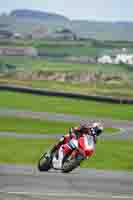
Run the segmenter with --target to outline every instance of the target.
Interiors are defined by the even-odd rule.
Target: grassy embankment
[[[18,39],[20,40],[16,39],[12,40],[8,39],[0,39],[0,46],[32,46],[37,48],[44,47],[48,45],[50,46],[54,45],[65,46],[69,46],[71,45],[80,47],[81,46],[95,47],[98,48],[100,47],[105,48],[111,48],[109,49],[118,48],[118,49],[125,48],[133,48],[133,42],[125,41],[106,41],[102,42],[97,40],[97,41],[93,39],[83,40],[76,40],[72,41],[60,40],[57,41],[40,39],[41,40],[35,39],[37,40],[29,39],[28,40]]]
[[[0,92],[0,108],[13,108],[27,110],[42,112],[48,112],[72,114],[82,116],[87,116],[91,118],[93,117],[102,118],[108,118],[126,120],[133,120],[133,112],[132,105],[126,105],[106,103],[102,103],[94,101],[75,100],[73,99],[55,97],[39,96],[27,94],[22,94],[10,92]]]
[[[37,48],[38,49],[44,49],[46,53],[47,52],[52,53],[58,52],[56,53],[64,53],[75,56],[82,56],[80,55],[86,56],[84,55],[91,56],[96,56],[104,52],[110,51],[116,49],[116,48],[121,50],[122,48],[126,48],[131,51],[133,51],[133,44],[132,42],[124,41],[103,41],[105,42],[98,41],[91,39],[84,41],[63,41],[43,41],[34,41],[32,42],[32,46]]]
[[[0,84],[5,84],[28,87],[37,88],[47,89],[56,91],[67,92],[77,93],[89,95],[100,95],[111,96],[121,98],[119,97],[126,98],[133,98],[133,88],[131,85],[120,83],[122,84],[115,85],[114,83],[110,84],[98,83],[73,83],[67,82],[69,83],[57,81],[38,80],[29,80],[25,81],[15,80],[11,78],[6,79],[1,77]]]
[[[96,152],[90,159],[83,162],[81,166],[84,167],[100,169],[123,170],[133,171],[133,164],[132,160],[133,150],[132,145],[133,147],[133,141],[131,140],[121,140],[123,141],[115,140],[109,140],[99,139],[96,150]],[[1,138],[0,141],[1,150],[0,153],[0,163],[4,163],[25,164],[32,164],[36,165],[39,158],[43,152],[45,149],[45,151],[52,145],[57,141],[54,139],[26,139],[6,138]]]
[[[75,123],[71,122],[58,121],[54,121],[34,119],[13,117],[1,117],[0,115],[0,131],[4,131],[20,133],[30,133],[35,134],[33,133],[50,134],[67,134],[69,130],[70,127],[78,126],[79,124],[79,122]],[[119,129],[113,128],[105,128],[104,132],[107,133],[115,133],[119,131]]]
[[[112,65],[90,64],[74,64],[61,62],[57,62],[47,61],[41,58],[34,58],[18,56],[2,56],[0,59],[0,63],[4,64],[5,63],[16,66],[16,69],[22,71],[22,74],[16,77],[13,73],[11,73],[5,76],[1,77],[0,83],[6,83],[10,84],[23,85],[27,86],[44,88],[51,89],[68,92],[74,92],[86,94],[106,95],[110,96],[133,97],[133,85],[132,83],[133,79],[133,75],[131,71],[129,71],[128,66],[124,65]],[[83,72],[89,72],[91,77],[95,77],[93,81],[92,80],[85,83],[80,83],[79,81],[75,82],[71,80],[71,74],[70,74],[65,82],[55,81],[49,81],[45,80],[41,81],[37,80],[32,80],[32,74],[35,73],[37,74],[33,76],[39,79],[39,75],[54,73],[56,72],[60,73],[74,73],[77,77]],[[26,79],[21,78],[23,77],[27,77]],[[48,75],[45,75],[45,79],[46,77]]]
[[[52,45],[46,44],[39,44],[41,45],[36,45],[37,49],[44,52],[47,52],[47,54],[58,55],[63,55],[63,54],[67,56],[90,56],[94,57],[100,53],[100,51],[101,51],[105,50],[102,48],[90,47],[87,45],[80,45],[76,44],[78,45],[65,44],[61,45],[57,44],[50,44]]]
[[[0,93],[0,106],[12,108],[27,109],[35,111],[42,111],[55,112],[70,113],[85,116],[107,117],[117,119],[124,119],[133,120],[133,115],[132,106],[124,105],[114,105],[102,103],[98,103],[89,101],[78,101],[59,98],[39,97],[35,96],[25,95],[6,93]],[[133,142],[132,140],[120,141],[116,141],[100,140],[97,146],[97,150],[95,156],[89,160],[84,162],[83,166],[105,169],[112,169],[133,170],[132,160],[133,148],[132,149]],[[53,140],[30,140],[32,139],[21,140],[13,138],[1,138],[0,141],[1,149],[0,154],[1,162],[18,163],[30,163],[35,164],[37,161],[44,148],[48,148],[50,144],[56,142]],[[27,71],[31,70],[60,71],[72,72],[89,71],[103,71],[107,73],[123,73],[132,78],[130,74],[127,69],[120,66],[116,66],[88,65],[70,64],[46,62],[40,58],[38,59],[23,57],[14,57],[6,57],[1,61],[3,62],[17,65],[17,67],[23,68]],[[106,88],[104,88],[104,93],[109,95],[115,93],[115,96],[119,92],[118,97],[121,93],[125,93],[120,96],[132,96],[132,88],[126,92],[126,88],[130,88],[122,83],[119,89],[118,85],[117,91],[113,89],[114,85],[113,85],[110,93],[109,94],[110,87],[107,92]],[[71,51],[75,51],[73,55],[82,55],[86,52],[90,55],[94,55],[96,52],[96,48],[91,51],[82,48],[79,50],[73,48],[71,50]],[[48,82],[32,82],[33,87],[42,87],[53,88]],[[73,84],[73,91],[83,91],[84,86],[79,85],[79,86]],[[56,83],[57,89],[63,90],[62,83]],[[71,90],[72,84],[66,86],[64,82],[64,88],[70,88],[66,90]],[[54,52],[48,47],[47,47],[49,54]],[[98,85],[94,84],[95,90],[99,90],[98,89],[99,82]],[[86,92],[91,87],[90,85],[86,87]],[[100,92],[103,91],[103,86],[102,86]],[[40,128],[40,124],[36,126]],[[64,51],[63,46],[61,51]],[[70,46],[69,48],[69,53],[70,53]],[[74,90],[76,86],[77,90]],[[27,125],[27,131],[29,128]],[[57,49],[55,50],[59,53]],[[13,126],[13,121],[11,122]],[[98,94],[98,91],[95,92]]]
[[[113,74],[118,73],[128,73],[128,67],[125,65],[101,64],[86,64],[72,63],[68,63],[61,61],[62,62],[54,61],[49,61],[46,59],[39,57],[18,56],[1,56],[0,59],[0,63],[16,65],[17,68],[23,68],[28,71],[29,69],[30,71],[37,70],[51,71],[56,72],[79,72],[83,71],[96,72],[105,72]],[[129,75],[131,74],[129,71]]]

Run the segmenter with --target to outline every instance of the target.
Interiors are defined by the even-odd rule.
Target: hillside
[[[133,32],[133,22],[99,22],[95,21],[79,20],[74,20],[73,22],[72,20],[72,25],[73,31],[77,33],[79,37],[92,38],[99,40],[103,40],[120,41],[133,41],[133,36],[132,38]]]
[[[65,17],[61,15],[51,13],[34,10],[24,9],[17,9],[19,10],[15,10],[11,11],[10,15],[11,17],[26,18],[38,19],[43,20],[57,20],[64,21],[68,21],[70,20]]]
[[[0,17],[0,29],[2,28],[7,29],[10,31],[24,33],[31,33],[31,32],[36,30],[37,29],[43,29],[48,28],[49,32],[54,31],[61,27],[67,28],[73,31],[78,37],[79,38],[91,38],[99,40],[106,40],[117,41],[115,40],[124,41],[133,41],[133,22],[104,22],[81,20],[71,20],[61,15],[53,13],[39,11],[37,10],[23,9],[19,9],[17,10],[13,10],[9,15],[1,16]]]
[[[65,27],[70,28],[70,20],[63,16],[57,14],[53,14],[51,13],[38,11],[25,9],[24,10],[19,9],[17,10],[13,10],[9,15],[1,16],[0,17],[0,29],[3,28],[3,23],[4,25],[4,29],[5,27],[9,30],[14,32],[25,33],[30,33],[35,30],[39,28],[43,28],[42,29],[46,27],[51,31],[51,30],[55,30],[58,27]],[[6,26],[7,24],[7,28]]]

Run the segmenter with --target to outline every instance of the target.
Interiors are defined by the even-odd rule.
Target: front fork
[[[86,156],[85,155],[83,151],[81,150],[80,152],[80,149],[77,149],[73,151],[70,157],[70,159],[74,159],[74,158],[79,161],[84,160]]]

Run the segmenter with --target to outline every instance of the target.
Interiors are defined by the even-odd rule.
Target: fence
[[[0,91],[9,91],[14,92],[27,93],[37,95],[50,96],[61,97],[77,99],[84,100],[92,100],[100,102],[116,103],[121,104],[133,104],[133,99],[119,98],[112,97],[100,96],[96,96],[86,95],[74,93],[69,93],[56,91],[52,91],[41,89],[35,89],[28,87],[20,87],[12,85],[0,85]]]

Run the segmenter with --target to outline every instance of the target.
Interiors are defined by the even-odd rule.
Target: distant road
[[[38,119],[42,119],[62,121],[74,122],[89,121],[91,123],[95,121],[100,121],[104,123],[104,126],[109,127],[124,128],[128,128],[133,129],[133,123],[132,121],[122,120],[114,120],[105,118],[87,117],[75,115],[61,113],[43,112],[33,112],[29,110],[12,109],[4,108],[0,108],[0,116],[9,116],[31,118]]]
[[[43,133],[45,134],[33,133],[35,134],[29,133],[22,133],[10,132],[6,132],[2,131],[1,133],[0,131],[0,137],[12,137],[21,138],[19,139],[24,138],[40,139],[49,138],[56,138],[58,139],[66,133],[55,134],[53,133],[54,134],[50,133],[52,134]],[[129,132],[123,131],[122,131],[118,133],[114,133],[110,134],[112,133],[107,134],[109,133],[104,133],[100,136],[101,138],[112,139],[122,139],[133,138],[133,135],[128,133]]]
[[[84,117],[73,115],[65,114],[61,113],[57,113],[39,112],[34,112],[25,110],[11,109],[1,108],[0,111],[0,116],[7,116],[20,117],[38,119],[57,120],[61,121],[76,122],[78,123],[82,121],[88,121],[91,123],[95,121],[100,121],[105,125],[103,126],[108,127],[121,128],[121,132],[120,134],[116,134],[112,136],[111,137],[118,138],[116,137],[127,138],[133,138],[133,122],[124,120],[114,120],[110,119],[92,118]],[[35,135],[35,133],[33,137],[37,137]],[[111,136],[104,136],[106,137],[110,137]],[[60,133],[63,134],[65,133]],[[43,136],[38,136],[41,137]],[[7,132],[6,134],[8,134]],[[15,134],[14,132],[13,134]]]

